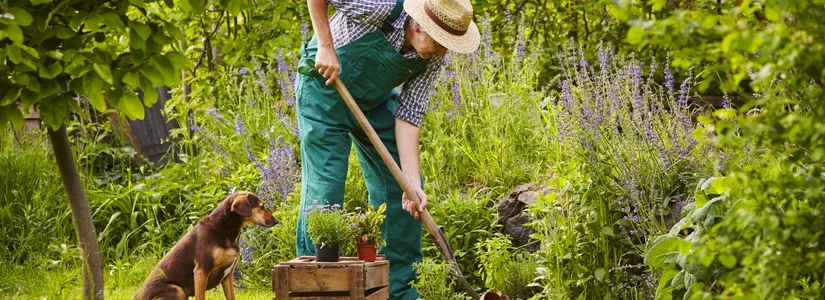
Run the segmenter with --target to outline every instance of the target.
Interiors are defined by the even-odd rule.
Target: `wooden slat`
[[[289,266],[276,266],[273,272],[273,276],[278,278],[273,278],[274,290],[276,298],[274,299],[285,300],[289,300],[289,280],[290,282],[289,273]]]
[[[353,299],[363,299],[365,290],[365,281],[364,264],[357,264],[349,267],[348,266],[349,272],[350,297]]]
[[[289,268],[289,292],[322,292],[345,291],[349,291],[349,272],[348,268]]]
[[[364,271],[366,280],[365,287],[367,289],[372,289],[378,287],[385,286],[389,285],[389,263],[385,261],[380,264],[373,264],[366,267]]]
[[[366,297],[365,300],[384,300],[389,299],[389,287],[384,287]]]

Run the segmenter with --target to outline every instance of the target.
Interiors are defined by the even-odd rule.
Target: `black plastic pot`
[[[339,244],[324,244],[323,246],[320,244],[314,244],[315,248],[316,256],[316,262],[338,262],[340,257]]]

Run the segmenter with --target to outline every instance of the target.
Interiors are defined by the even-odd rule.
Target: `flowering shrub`
[[[342,245],[354,239],[356,233],[354,224],[350,223],[350,215],[344,212],[338,204],[330,206],[325,205],[319,206],[316,199],[311,208],[307,208],[305,212],[307,216],[307,233],[314,243],[323,245],[332,244]]]
[[[386,203],[382,203],[377,210],[372,206],[368,206],[363,213],[358,213],[361,211],[361,207],[356,207],[352,217],[353,221],[353,226],[356,232],[356,243],[379,245],[385,246],[386,242],[382,238],[381,227],[386,217],[385,213],[386,209]]]

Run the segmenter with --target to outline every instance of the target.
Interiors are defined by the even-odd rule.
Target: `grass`
[[[82,299],[81,292],[82,288],[80,270],[60,266],[49,268],[32,263],[23,265],[9,264],[4,267],[9,269],[0,280],[0,299]],[[133,259],[133,263],[109,264],[106,268],[104,282],[106,286],[105,295],[107,299],[132,299],[140,284],[158,261],[160,258],[143,258],[141,259]],[[263,288],[246,288],[241,290],[236,290],[236,299],[267,299],[273,296],[272,292]],[[224,299],[223,293],[218,287],[207,292],[207,299]]]

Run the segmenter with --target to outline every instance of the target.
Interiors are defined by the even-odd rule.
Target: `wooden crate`
[[[389,262],[380,254],[374,262],[365,262],[354,257],[341,257],[340,261],[331,263],[315,262],[315,256],[304,256],[276,265],[273,271],[273,290],[275,294],[274,300],[293,300],[297,299],[306,300],[310,299],[325,300],[350,299],[384,300],[389,298]]]

